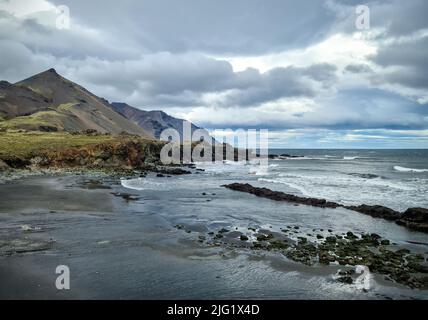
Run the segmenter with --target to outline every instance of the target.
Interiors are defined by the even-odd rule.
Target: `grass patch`
[[[20,129],[32,131],[33,130],[38,130],[42,126],[51,127],[55,127],[61,129],[63,125],[67,118],[67,116],[57,112],[53,110],[47,111],[42,111],[26,116],[20,116],[0,123],[0,127],[4,129]]]
[[[67,111],[71,109],[71,107],[72,107],[78,103],[67,103],[65,104],[61,104],[56,107],[56,110],[61,111]]]
[[[48,150],[60,150],[74,147],[78,147],[86,145],[103,143],[108,142],[120,141],[121,136],[101,135],[92,136],[88,135],[74,135],[69,133],[63,132],[43,133],[45,132],[0,132],[0,158],[4,159],[19,158],[27,158],[37,154],[41,151]]]

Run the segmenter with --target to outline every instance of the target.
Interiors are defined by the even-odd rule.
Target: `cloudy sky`
[[[270,129],[271,147],[310,148],[428,148],[428,0],[388,1],[331,0],[322,1],[304,0],[146,0],[142,1],[60,0],[0,0],[0,79],[14,82],[53,67],[62,75],[111,101],[121,101],[142,109],[161,109],[173,115],[187,119],[212,130],[247,128]],[[366,4],[370,10],[370,28],[361,30],[356,27],[356,6]],[[70,12],[70,28],[57,27],[62,20],[58,8],[66,4]]]

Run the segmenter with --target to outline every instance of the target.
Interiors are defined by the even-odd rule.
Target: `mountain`
[[[72,132],[88,130],[95,130],[101,133],[118,134],[122,132],[126,132],[153,139],[152,135],[136,124],[117,113],[107,101],[93,94],[81,86],[61,76],[52,68],[15,84],[11,84],[4,81],[0,83],[0,121],[0,128],[48,131],[67,131]]]
[[[38,111],[47,110],[50,100],[43,96],[26,87],[16,86],[6,81],[0,81],[0,117],[6,119],[10,119],[19,116],[28,115]]]
[[[129,120],[137,124],[141,127],[146,131],[152,134],[155,138],[159,139],[162,131],[169,128],[172,128],[178,131],[181,137],[183,137],[183,122],[190,124],[191,130],[192,133],[199,129],[204,130],[208,136],[208,131],[197,126],[190,122],[189,121],[173,117],[162,111],[147,111],[141,110],[124,103],[117,102],[113,102],[112,105],[114,109],[125,117]]]

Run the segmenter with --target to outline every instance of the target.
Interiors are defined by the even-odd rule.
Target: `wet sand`
[[[214,190],[207,189],[211,202],[207,202],[206,197],[188,190],[179,190],[164,192],[134,192],[119,185],[117,181],[99,179],[101,183],[96,182],[93,177],[77,176],[43,176],[24,179],[0,186],[0,228],[0,267],[0,299],[239,299],[381,299],[391,296],[395,298],[427,298],[423,291],[412,290],[384,281],[378,276],[375,290],[368,292],[359,291],[353,286],[338,284],[332,277],[339,267],[307,266],[285,259],[282,255],[272,252],[254,252],[250,250],[221,246],[209,246],[199,241],[200,236],[207,233],[211,225],[222,226],[228,223],[222,220],[210,222],[204,220],[203,214],[210,210],[225,210],[221,205],[234,210],[234,203],[226,203],[225,199],[231,197],[229,191],[216,186]],[[55,268],[59,265],[68,265],[71,273],[71,290],[63,291],[55,289]],[[259,200],[246,197],[248,208],[255,208]],[[169,184],[182,183],[183,179],[198,178],[166,178]],[[5,244],[15,243],[20,252],[12,253]],[[177,222],[186,224],[185,230],[176,229]],[[185,218],[177,217],[178,210],[185,210]],[[289,206],[290,210],[303,210]],[[242,217],[243,224],[249,223]],[[315,209],[307,209],[315,214]]]

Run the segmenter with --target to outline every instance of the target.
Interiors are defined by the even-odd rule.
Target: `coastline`
[[[29,241],[18,245],[31,248],[31,244],[50,244],[40,250],[25,250],[0,256],[0,278],[8,277],[8,283],[15,283],[14,294],[0,293],[5,298],[32,298],[41,299],[49,297],[64,299],[77,298],[112,298],[120,296],[131,298],[216,298],[259,298],[265,285],[262,277],[274,277],[286,291],[281,295],[280,287],[272,290],[270,297],[285,298],[291,293],[298,298],[299,294],[293,291],[293,285],[306,287],[302,282],[320,281],[327,286],[331,286],[332,296],[323,296],[327,292],[316,292],[312,298],[366,298],[385,299],[384,293],[358,291],[354,285],[340,282],[349,280],[349,276],[356,278],[357,274],[339,274],[337,270],[345,268],[340,265],[307,264],[291,255],[284,255],[279,247],[271,249],[265,248],[271,243],[278,246],[273,240],[284,239],[285,234],[277,227],[260,226],[254,231],[239,227],[237,231],[226,224],[214,224],[214,230],[199,223],[197,216],[184,220],[165,220],[165,208],[177,201],[190,201],[177,190],[173,192],[168,200],[160,200],[157,193],[138,192],[122,187],[118,176],[77,174],[28,177],[0,186],[0,196],[15,200],[13,206],[2,203],[0,217],[2,224],[1,240],[24,239]],[[54,267],[60,264],[69,264],[74,275],[73,289],[69,292],[60,292],[53,287],[55,277]],[[376,285],[390,292],[397,292],[404,297],[419,296],[417,291],[374,274]],[[191,203],[203,210],[204,206],[211,206],[215,199],[230,196],[230,191],[222,191],[216,186],[215,191],[205,190],[206,196],[199,194]],[[244,282],[236,287],[225,284],[224,280],[232,281],[233,277],[245,277],[242,272],[256,277],[251,286],[254,290],[239,292],[239,287],[250,283]],[[157,177],[157,173],[148,173],[149,177],[172,185],[201,175]],[[308,237],[302,227],[292,230],[287,238],[291,247],[298,237]],[[174,274],[179,281],[168,290],[165,286]],[[289,209],[306,211],[305,206],[297,207],[285,205]],[[240,238],[244,233],[252,240],[243,242]],[[180,293],[186,286],[190,286],[195,290]],[[315,208],[313,214],[321,210],[340,210]],[[229,270],[236,270],[237,275],[231,275]],[[177,200],[170,198],[174,193],[178,196]],[[255,243],[260,243],[260,247],[253,248]],[[155,290],[152,285],[161,286]],[[298,280],[292,280],[298,274]],[[206,202],[208,196],[212,201]]]

